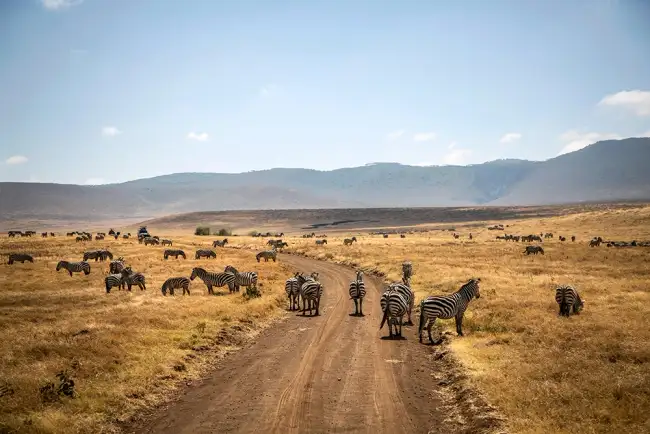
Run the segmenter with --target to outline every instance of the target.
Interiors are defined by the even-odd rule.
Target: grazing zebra
[[[348,246],[352,245],[352,243],[357,241],[356,237],[354,236],[351,238],[346,238],[343,240],[344,244],[344,245]]]
[[[79,236],[76,237],[76,242],[82,242],[86,240],[85,237]]]
[[[349,293],[350,299],[354,300],[355,308],[355,315],[363,316],[362,307],[363,300],[366,294],[365,285],[363,279],[363,272],[358,269],[355,280],[352,280],[349,286]]]
[[[8,265],[12,265],[15,262],[19,262],[23,263],[26,261],[33,263],[34,261],[32,256],[28,254],[20,253],[13,253],[9,255],[8,261]]]
[[[389,337],[392,337],[393,335],[402,336],[402,328],[403,316],[408,313],[410,322],[410,311],[409,307],[413,304],[413,294],[408,285],[408,279],[405,279],[405,282],[401,284],[395,283],[391,284],[385,292],[381,295],[380,303],[383,313],[382,321],[380,327],[381,330],[388,319]],[[395,330],[393,334],[393,326]]]
[[[167,239],[163,239],[162,241],[161,239],[161,245],[163,246],[167,245],[172,246],[172,240]]]
[[[199,259],[203,257],[210,258],[216,258],[217,255],[214,251],[206,249],[200,249],[196,251],[195,255],[195,259]]]
[[[123,257],[119,257],[117,260],[113,261],[110,262],[109,267],[109,273],[112,274],[116,274],[121,273],[125,266]]]
[[[406,238],[406,235],[404,234],[400,234],[400,238]],[[471,233],[470,235],[470,240],[471,238]]]
[[[234,267],[230,265],[227,265],[224,270],[225,272],[229,272],[235,275],[235,290],[239,292],[241,285],[247,288],[257,287],[258,279],[257,273],[253,271],[249,272],[240,272]]]
[[[102,235],[96,235],[95,238],[95,240],[104,240],[105,237]]]
[[[144,244],[145,246],[150,244],[153,245],[157,245],[159,244],[159,240],[155,238],[149,237],[145,237],[144,240]]]
[[[208,294],[214,294],[213,287],[222,287],[227,285],[230,293],[235,292],[235,281],[236,279],[234,274],[229,272],[216,273],[212,272],[207,272],[204,268],[195,267],[192,271],[190,278],[192,281],[198,276],[205,284],[208,290]]]
[[[325,245],[327,244],[327,240],[325,239],[319,239],[321,240],[316,240],[315,243],[317,245]]]
[[[303,308],[302,312],[304,316],[308,306],[310,316],[312,316],[312,309],[315,309],[315,316],[319,316],[319,310],[320,302],[323,292],[323,286],[318,280],[318,273],[314,271],[311,276],[306,278],[305,282],[301,284],[300,292],[300,296],[303,302]]]
[[[412,262],[408,261],[406,261],[402,263],[402,268],[403,278],[411,279],[413,275],[413,269]]]
[[[220,247],[225,247],[225,244],[229,243],[227,238],[222,239],[224,240],[218,241],[220,240],[215,240],[212,245],[213,248]]]
[[[67,270],[72,277],[73,272],[82,272],[86,275],[90,274],[91,267],[89,263],[84,261],[79,262],[59,261],[56,268],[57,272],[62,268]]]
[[[273,262],[276,262],[277,256],[277,252],[274,248],[273,250],[265,251],[260,252],[256,254],[256,259],[259,263],[261,258],[264,258],[265,262],[268,262],[269,258],[273,259]]]
[[[42,238],[44,238],[48,237],[48,232],[44,232],[41,234]]]
[[[164,252],[164,259],[168,259],[169,256],[174,256],[175,259],[178,259],[178,256],[182,256],[184,260],[185,258],[186,260],[186,255],[183,250],[177,249],[166,249]]]
[[[145,277],[141,272],[135,273],[132,271],[131,267],[125,267],[121,272],[122,277],[124,281],[127,285],[130,292],[132,288],[132,285],[136,285],[142,290],[146,290]]]
[[[571,237],[571,241],[574,242],[575,242],[576,238],[573,234]]]
[[[564,285],[556,287],[556,292],[555,299],[559,306],[559,315],[568,317],[572,314],[578,314],[584,306],[584,301],[580,297],[575,288],[569,285]]]
[[[111,288],[116,287],[121,290],[124,289],[126,283],[123,276],[120,271],[120,273],[110,274],[105,278],[105,283],[106,293],[110,293]]]
[[[95,251],[90,251],[84,252],[83,257],[83,261],[88,261],[89,259],[93,259],[96,261],[102,257],[100,249]]]
[[[437,318],[446,319],[455,318],[456,329],[459,336],[463,336],[462,327],[462,323],[465,311],[473,298],[480,298],[480,293],[479,289],[480,283],[480,278],[471,279],[466,283],[457,291],[450,295],[430,296],[424,299],[420,303],[420,317],[418,333],[419,333],[419,341],[422,342],[422,331],[426,326],[430,344],[434,343],[431,333],[431,329],[434,323]]]
[[[536,255],[540,252],[543,256],[544,255],[544,251],[542,247],[540,246],[527,246],[524,252],[526,255],[530,255],[532,253]]]
[[[181,288],[183,289],[183,295],[190,295],[190,291],[189,289],[190,283],[190,279],[184,277],[172,277],[166,280],[163,284],[161,290],[163,296],[166,296],[167,290],[169,290],[170,295],[174,296],[174,290]]]
[[[129,239],[130,235],[128,234],[123,234],[122,237],[124,239]]]
[[[100,253],[100,261],[104,261],[108,259],[113,259],[113,254],[109,251],[104,249],[99,251]]]
[[[299,307],[299,303],[300,289],[303,282],[304,284],[305,278],[298,272],[296,272],[294,277],[287,279],[285,283],[285,290],[287,294],[289,301],[289,311],[297,310]]]

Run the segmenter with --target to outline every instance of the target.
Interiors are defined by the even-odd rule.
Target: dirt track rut
[[[432,374],[430,349],[417,343],[413,326],[406,334],[409,340],[385,340],[380,338],[387,334],[386,326],[380,332],[381,310],[378,302],[381,286],[375,279],[366,278],[367,294],[364,306],[365,317],[350,316],[355,309],[347,293],[348,284],[353,277],[352,270],[333,264],[300,257],[283,255],[282,260],[298,270],[307,272],[318,271],[325,288],[322,313],[317,317],[303,317],[291,311],[287,320],[261,333],[254,343],[219,362],[212,374],[199,385],[188,388],[181,397],[166,408],[158,410],[152,419],[132,430],[141,433],[337,433],[348,432],[387,433],[430,433],[459,431],[457,426],[446,424],[439,396],[435,391],[440,386]]]

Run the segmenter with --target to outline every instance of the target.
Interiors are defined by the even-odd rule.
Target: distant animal
[[[199,259],[204,257],[207,258],[216,258],[217,255],[214,251],[206,249],[200,249],[196,251],[195,255],[195,259]]]
[[[131,291],[133,285],[137,285],[141,290],[146,290],[145,277],[142,273],[138,272],[137,273],[132,271],[131,267],[125,267],[121,272],[122,278],[124,282],[125,282],[127,286],[129,291]]]
[[[8,265],[12,265],[15,262],[19,262],[23,263],[26,261],[33,263],[34,261],[32,256],[28,254],[20,253],[13,253],[9,255],[8,261]]]
[[[44,232],[41,234],[43,238],[49,237],[48,236],[48,232]]]
[[[89,263],[84,261],[79,262],[59,261],[56,267],[57,272],[62,268],[68,271],[71,277],[75,271],[77,273],[82,272],[86,275],[90,274],[91,268]]]
[[[571,241],[574,242],[575,242],[576,238],[574,235],[572,236],[571,237]]]
[[[101,250],[97,250],[93,251],[88,251],[84,252],[83,257],[83,261],[87,261],[90,259],[94,259],[95,261],[99,260],[102,256]]]
[[[578,314],[584,308],[584,301],[580,297],[577,291],[573,286],[567,285],[563,285],[556,288],[556,292],[555,299],[559,306],[559,315],[568,317],[572,314]]]
[[[104,240],[104,236],[102,235],[96,235],[95,238],[95,240]]]
[[[388,238],[388,234],[383,234],[383,238]]]
[[[167,291],[169,291],[170,295],[174,296],[174,290],[182,288],[183,290],[183,295],[190,295],[190,291],[189,288],[190,284],[190,280],[186,277],[182,276],[183,277],[172,277],[167,279],[162,285],[161,290],[163,296],[166,296]]]
[[[256,258],[257,262],[259,262],[262,257],[267,263],[269,259],[272,259],[274,263],[276,260],[277,256],[277,252],[274,248],[273,250],[265,251],[260,252],[256,254]]]
[[[168,259],[169,256],[173,256],[176,259],[178,259],[178,256],[182,256],[183,259],[186,259],[186,255],[183,250],[177,249],[166,249],[164,252],[164,259]]]
[[[590,241],[589,246],[592,247],[598,247],[603,241],[601,237],[595,237]]]
[[[562,236],[559,236],[559,240],[562,242],[566,241],[566,237]]]
[[[190,278],[192,282],[197,276],[204,282],[208,290],[208,294],[214,294],[213,287],[221,287],[227,285],[230,293],[235,292],[235,276],[233,273],[227,272],[220,273],[208,272],[203,268],[195,267],[192,271]]]
[[[124,239],[129,239],[130,235],[128,234],[123,234],[122,237]]]
[[[473,237],[472,232],[471,234],[470,232],[468,237],[470,241],[471,239],[472,241]]]
[[[300,291],[300,297],[303,303],[303,307],[302,312],[304,316],[308,308],[310,316],[312,315],[312,309],[315,309],[315,316],[319,316],[319,310],[320,302],[323,292],[323,286],[318,280],[318,273],[314,272],[310,277],[308,277],[302,285]]]
[[[222,239],[224,240],[218,241],[220,240],[215,240],[212,245],[213,248],[220,247],[226,247],[224,246],[228,243],[228,239],[226,238]]]
[[[254,271],[240,272],[234,267],[230,265],[227,265],[224,270],[224,272],[229,272],[235,275],[235,290],[239,291],[240,287],[247,287],[245,288],[257,287],[258,279],[258,274]]]
[[[400,234],[400,238],[406,238],[406,235],[404,234]]]
[[[162,246],[169,245],[167,246],[172,246],[173,243],[172,240],[167,239],[163,239],[162,241],[161,239],[161,244]]]
[[[327,240],[325,239],[318,239],[320,240],[316,240],[315,243],[317,245],[325,245],[327,244]]]
[[[113,228],[111,228],[108,233],[108,235],[112,236],[115,235],[115,232]]]
[[[81,236],[77,236],[76,238],[76,242],[80,242],[85,241],[85,238]]]
[[[356,274],[356,278],[350,282],[349,287],[349,293],[350,299],[354,300],[355,310],[355,315],[363,316],[362,305],[364,297],[365,299],[366,292],[365,285],[363,279],[363,272],[359,269]]]
[[[125,282],[121,273],[116,273],[114,274],[109,274],[105,279],[105,283],[106,293],[110,293],[111,288],[116,287],[120,289],[124,289],[126,283]]]
[[[544,251],[542,247],[540,246],[526,246],[526,248],[524,252],[526,255],[530,255],[531,253],[536,255],[540,252],[543,256],[544,255]]]
[[[159,244],[159,240],[155,238],[149,237],[145,237],[144,240],[144,245],[157,245]]]
[[[470,302],[474,298],[480,298],[480,278],[471,279],[466,283],[457,291],[451,295],[431,296],[424,299],[420,302],[420,317],[418,330],[419,336],[419,341],[422,342],[422,332],[426,325],[430,344],[434,343],[431,333],[431,329],[436,319],[446,319],[455,318],[457,332],[458,336],[463,336],[462,325],[464,314]]]
[[[351,238],[345,238],[343,241],[344,245],[348,246],[352,245],[352,243],[357,241],[356,237],[354,236]]]

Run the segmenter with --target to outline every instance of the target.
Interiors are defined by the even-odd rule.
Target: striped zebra
[[[248,288],[257,287],[258,280],[258,276],[256,272],[252,271],[248,272],[240,272],[234,267],[230,265],[227,265],[224,270],[224,272],[229,272],[235,275],[235,290],[238,292],[241,286]]]
[[[555,299],[559,306],[559,315],[568,317],[572,314],[578,314],[584,308],[584,300],[581,299],[577,291],[573,286],[567,285],[563,285],[556,288],[556,292]]]
[[[161,290],[163,296],[166,296],[167,290],[169,290],[170,295],[174,296],[174,290],[181,288],[183,289],[183,295],[190,295],[190,291],[189,289],[190,283],[190,279],[184,277],[172,277],[167,279],[163,284]]]
[[[125,266],[123,257],[119,257],[117,260],[113,261],[110,262],[109,267],[109,273],[112,274],[116,274],[121,273]]]
[[[289,311],[298,310],[299,306],[300,289],[302,284],[305,280],[301,273],[296,272],[294,276],[286,280],[285,285],[285,291],[287,294],[289,301]]]
[[[144,240],[144,245],[146,246],[150,244],[153,245],[157,245],[159,244],[159,240],[155,238],[149,237],[145,237]]]
[[[226,238],[222,239],[224,240],[218,241],[220,240],[215,240],[212,245],[213,248],[220,247],[226,247],[224,246],[228,243],[228,239]]]
[[[102,255],[100,250],[97,250],[93,251],[88,251],[84,252],[83,257],[83,261],[87,261],[91,259],[93,259],[96,261],[100,259]]]
[[[542,247],[540,246],[526,246],[524,253],[527,255],[529,255],[532,253],[536,255],[540,252],[543,256],[544,255],[544,251]]]
[[[136,285],[142,290],[146,290],[145,277],[142,273],[138,272],[136,273],[132,271],[131,267],[125,267],[121,272],[122,277],[127,286],[129,291],[133,290],[132,289],[132,285]]]
[[[351,237],[353,238],[345,238],[343,241],[345,246],[351,246],[353,242],[357,242],[357,240],[355,236]]]
[[[76,238],[76,242],[81,242],[86,241],[85,237],[81,236],[77,236]]]
[[[67,270],[72,277],[74,271],[78,273],[83,271],[85,275],[91,274],[90,273],[91,268],[89,263],[84,261],[79,262],[59,261],[56,268],[57,273],[62,268]]]
[[[382,320],[380,326],[380,331],[384,325],[388,320],[389,337],[397,336],[401,338],[402,334],[403,317],[409,312],[409,308],[412,303],[413,295],[408,285],[408,280],[402,284],[396,283],[390,284],[388,288],[382,295],[380,301],[381,308],[383,312]],[[393,326],[395,330],[393,334]]]
[[[195,255],[195,259],[199,259],[203,257],[210,258],[216,258],[217,254],[213,251],[208,249],[200,249],[196,251]]]
[[[172,240],[166,239],[162,239],[161,241],[161,245],[163,246],[168,245],[168,246],[172,246],[173,243]]]
[[[302,283],[300,290],[300,296],[303,302],[303,308],[302,312],[304,316],[308,307],[310,316],[312,316],[312,309],[315,309],[315,316],[319,316],[320,299],[321,299],[323,292],[323,286],[318,280],[318,272],[312,272],[311,276],[307,277],[304,283]]]
[[[363,300],[366,294],[365,285],[363,279],[363,272],[358,269],[355,280],[352,280],[349,286],[349,291],[350,299],[354,300],[355,307],[355,311],[354,315],[363,316],[362,307]]]
[[[105,278],[105,282],[106,294],[110,293],[111,288],[116,287],[121,290],[124,289],[126,283],[121,273],[113,273],[115,274],[110,274]]]
[[[222,287],[227,285],[231,294],[235,291],[235,274],[228,272],[216,273],[212,272],[208,272],[204,269],[196,266],[192,271],[190,278],[192,281],[198,276],[205,284],[208,290],[208,294],[214,294],[213,287]]]
[[[327,244],[327,240],[325,239],[319,239],[321,240],[316,240],[315,243],[317,245],[325,245]]]
[[[110,251],[103,249],[98,251],[100,252],[100,256],[100,258],[99,256],[100,261],[105,261],[108,259],[112,260],[113,259],[113,255]]]
[[[20,253],[13,253],[9,255],[8,261],[8,265],[12,265],[15,262],[19,262],[23,263],[26,261],[33,263],[34,261],[32,256],[28,254]]]
[[[480,298],[479,283],[480,285],[480,278],[471,279],[466,283],[457,291],[450,295],[430,296],[424,299],[420,303],[419,340],[422,343],[422,331],[426,326],[430,344],[434,343],[431,333],[431,329],[436,319],[448,319],[455,318],[456,328],[458,336],[463,336],[462,325],[464,314],[470,302],[474,298]],[[441,339],[436,343],[441,343]]]
[[[186,260],[186,255],[183,250],[177,249],[166,249],[164,252],[164,259],[167,260],[169,256],[173,256],[176,259],[178,259],[178,256],[182,256],[184,260],[185,258]]]
[[[273,250],[264,251],[257,253],[256,258],[257,262],[260,262],[260,258],[264,258],[265,262],[268,262],[269,258],[273,259],[273,262],[276,262],[277,256],[277,252],[274,248]]]

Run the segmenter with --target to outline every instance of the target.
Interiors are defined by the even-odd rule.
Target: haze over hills
[[[185,212],[229,210],[321,208],[468,206],[485,205],[534,205],[572,203],[586,201],[639,200],[650,199],[650,138],[630,138],[599,142],[578,151],[540,162],[520,160],[499,160],[471,166],[409,166],[393,163],[379,163],[358,167],[326,171],[303,169],[274,169],[235,174],[203,173],[179,173],[109,185],[93,186],[35,183],[0,183],[0,218],[4,220],[32,218],[49,219],[110,218],[145,218]]]

